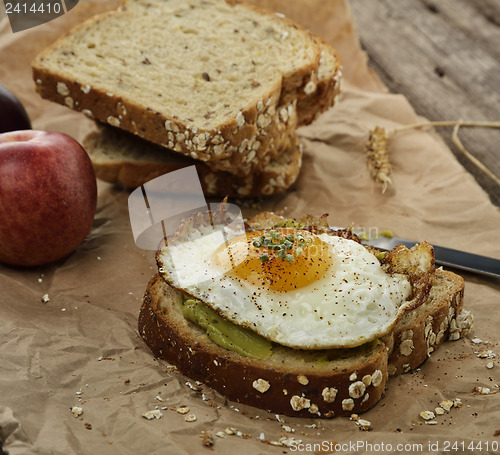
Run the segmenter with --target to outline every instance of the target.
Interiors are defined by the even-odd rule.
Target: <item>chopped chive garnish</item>
[[[285,256],[285,260],[290,263],[294,261],[294,256],[290,254],[288,254]]]
[[[266,254],[264,254],[260,256],[260,258],[261,262],[265,262],[269,260],[269,256]]]
[[[284,250],[279,250],[277,254],[278,258],[280,259],[284,259],[286,256],[286,254]]]

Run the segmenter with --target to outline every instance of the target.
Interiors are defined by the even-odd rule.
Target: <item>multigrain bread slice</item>
[[[210,163],[212,168],[246,176],[265,165],[263,157],[279,149],[268,144],[275,136],[273,127],[282,114],[289,117],[298,102],[316,93],[322,51],[326,45],[310,33],[283,17],[236,2],[221,0],[143,0],[129,0],[117,11],[97,16],[81,24],[38,56],[33,63],[33,72],[38,91],[42,97],[64,104],[99,120],[132,132],[146,139],[187,155]],[[341,72],[338,58],[331,62],[335,65],[332,75]],[[330,105],[335,97],[332,90]]]
[[[450,272],[438,270],[435,276],[431,295],[425,303],[403,318],[394,331],[378,341],[357,348],[322,351],[318,354],[274,345],[272,357],[263,360],[246,357],[221,347],[210,340],[203,329],[184,318],[181,309],[182,293],[172,288],[157,274],[148,285],[139,316],[139,333],[155,356],[176,365],[180,372],[215,389],[231,400],[281,414],[292,416],[328,417],[349,415],[366,411],[380,400],[387,385],[389,375],[405,372],[420,365],[437,347],[450,337],[454,339],[467,333],[469,313],[463,310],[463,279]],[[325,355],[331,360],[318,364],[316,355]]]
[[[104,125],[84,138],[83,145],[90,157],[97,177],[102,180],[111,183],[120,183],[129,188],[135,188],[156,177],[192,165],[196,165],[203,191],[206,196],[252,197],[269,196],[285,191],[294,183],[299,174],[302,161],[302,147],[295,133],[291,134],[283,145],[285,151],[259,171],[244,177],[239,177],[223,171],[213,171],[207,164],[165,149],[160,146],[113,127]]]
[[[294,416],[332,417],[349,415],[367,410],[380,400],[388,383],[389,376],[406,372],[424,362],[445,339],[456,340],[466,335],[472,328],[472,315],[463,308],[464,280],[456,274],[439,269],[435,271],[432,264],[431,283],[422,303],[404,314],[389,333],[375,340],[353,348],[310,350],[293,349],[273,343],[271,357],[255,359],[223,348],[211,341],[205,330],[184,317],[181,305],[186,295],[172,287],[158,273],[148,284],[139,316],[139,333],[156,356],[176,365],[180,372],[217,390],[229,399],[273,412]],[[263,212],[247,222],[250,229],[269,229],[286,220],[270,212]],[[325,218],[304,217],[300,222],[303,230],[311,228],[318,232],[329,229]],[[394,267],[403,266],[403,262],[393,262],[390,253],[380,261]],[[339,231],[336,235],[355,239],[350,231]],[[194,219],[183,227],[183,231],[197,225]],[[405,254],[396,260],[405,261]],[[417,280],[427,275],[426,270]],[[417,260],[418,268],[424,264]]]

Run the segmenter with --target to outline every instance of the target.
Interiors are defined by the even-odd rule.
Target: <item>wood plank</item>
[[[431,120],[469,120],[500,121],[500,2],[495,0],[407,0],[349,0],[362,46],[367,52],[372,67],[391,91],[405,95],[417,112]],[[500,130],[470,128],[461,130],[460,136],[466,148],[500,179]],[[500,206],[500,188],[497,183],[475,167],[453,145],[451,139],[452,129],[437,129],[460,160],[488,193],[493,203]]]

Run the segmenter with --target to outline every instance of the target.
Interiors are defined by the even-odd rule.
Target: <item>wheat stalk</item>
[[[395,134],[412,129],[428,127],[453,127],[452,140],[457,149],[479,169],[500,186],[500,179],[494,174],[479,160],[470,153],[465,147],[458,136],[459,128],[464,127],[500,128],[500,122],[476,121],[467,121],[460,120],[456,121],[427,121],[406,125],[389,131],[380,127],[376,127],[369,131],[369,136],[366,147],[367,162],[371,178],[382,186],[382,191],[384,194],[389,185],[393,185],[390,177],[392,170],[389,155],[389,141]]]

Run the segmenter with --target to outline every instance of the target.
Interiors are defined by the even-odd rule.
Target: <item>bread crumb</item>
[[[50,299],[48,294],[44,294],[41,299],[42,303],[47,303],[51,300]]]

